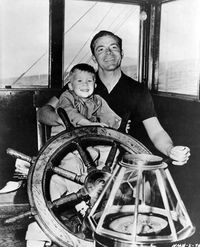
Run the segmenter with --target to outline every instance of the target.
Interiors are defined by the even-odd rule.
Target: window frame
[[[200,99],[200,77],[199,75],[198,88],[197,95],[191,95],[179,93],[167,92],[162,92],[158,91],[159,77],[159,71],[160,39],[160,32],[162,13],[162,5],[169,2],[176,1],[178,0],[162,0],[158,2],[160,3],[153,3],[149,5],[149,27],[148,25],[149,31],[149,42],[147,39],[147,47],[149,44],[148,75],[148,86],[154,95],[155,94],[163,96],[167,96],[175,98],[190,100],[195,101],[199,101]]]

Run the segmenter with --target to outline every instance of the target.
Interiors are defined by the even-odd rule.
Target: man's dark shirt
[[[156,116],[156,112],[155,112],[152,98],[147,88],[138,82],[129,77],[122,72],[122,75],[118,82],[109,94],[107,89],[102,82],[97,74],[96,82],[97,86],[95,90],[95,94],[99,94],[101,96],[106,100],[108,104],[121,118],[125,119],[128,115],[132,115],[131,116],[132,121],[136,122],[140,122],[146,119]]]

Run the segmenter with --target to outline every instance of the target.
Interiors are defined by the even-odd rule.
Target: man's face
[[[104,36],[99,38],[95,41],[94,48],[94,54],[93,58],[96,63],[97,61],[98,66],[103,70],[109,71],[113,71],[118,68],[119,68],[121,64],[122,56],[123,55],[117,42],[113,37],[108,35],[109,36]]]
[[[95,79],[93,74],[85,71],[81,71],[77,69],[72,73],[69,84],[69,88],[75,92],[75,94],[84,99],[85,98],[87,98],[93,94],[95,86]]]

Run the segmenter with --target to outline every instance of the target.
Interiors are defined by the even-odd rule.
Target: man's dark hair
[[[70,73],[72,73],[77,69],[81,71],[83,71],[91,73],[95,75],[95,69],[91,66],[88,64],[84,63],[80,63],[76,65],[71,69]]]
[[[98,32],[93,38],[91,41],[90,46],[91,51],[94,56],[94,51],[95,43],[97,39],[105,36],[110,36],[114,38],[117,42],[119,46],[121,52],[122,50],[122,39],[118,36],[111,32],[106,30],[101,30],[103,31]]]

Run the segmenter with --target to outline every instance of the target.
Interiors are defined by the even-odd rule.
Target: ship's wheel
[[[150,154],[149,150],[133,137],[110,128],[96,127],[82,127],[67,131],[62,132],[48,141],[44,147],[40,150],[38,155],[32,165],[28,177],[28,194],[32,213],[42,229],[53,242],[60,246],[70,246],[89,247],[94,245],[92,235],[92,231],[87,223],[87,212],[83,219],[77,215],[74,206],[82,201],[86,202],[89,211],[92,206],[92,195],[94,191],[90,188],[96,188],[100,185],[105,184],[112,171],[113,167],[117,162],[117,157],[127,152],[135,154],[138,153],[145,153]],[[75,182],[80,185],[81,189],[75,193],[67,193],[60,198],[52,201],[50,193],[50,182],[53,175],[55,174]],[[72,164],[68,163],[70,170],[63,169],[59,166],[62,159],[71,152],[76,152],[84,163],[87,169],[87,176],[81,176],[70,172]],[[109,149],[104,162],[102,170],[96,169],[96,165],[92,156],[88,151],[89,147],[96,148],[100,146],[104,146]],[[73,219],[79,220],[77,225],[77,221],[73,223]]]

